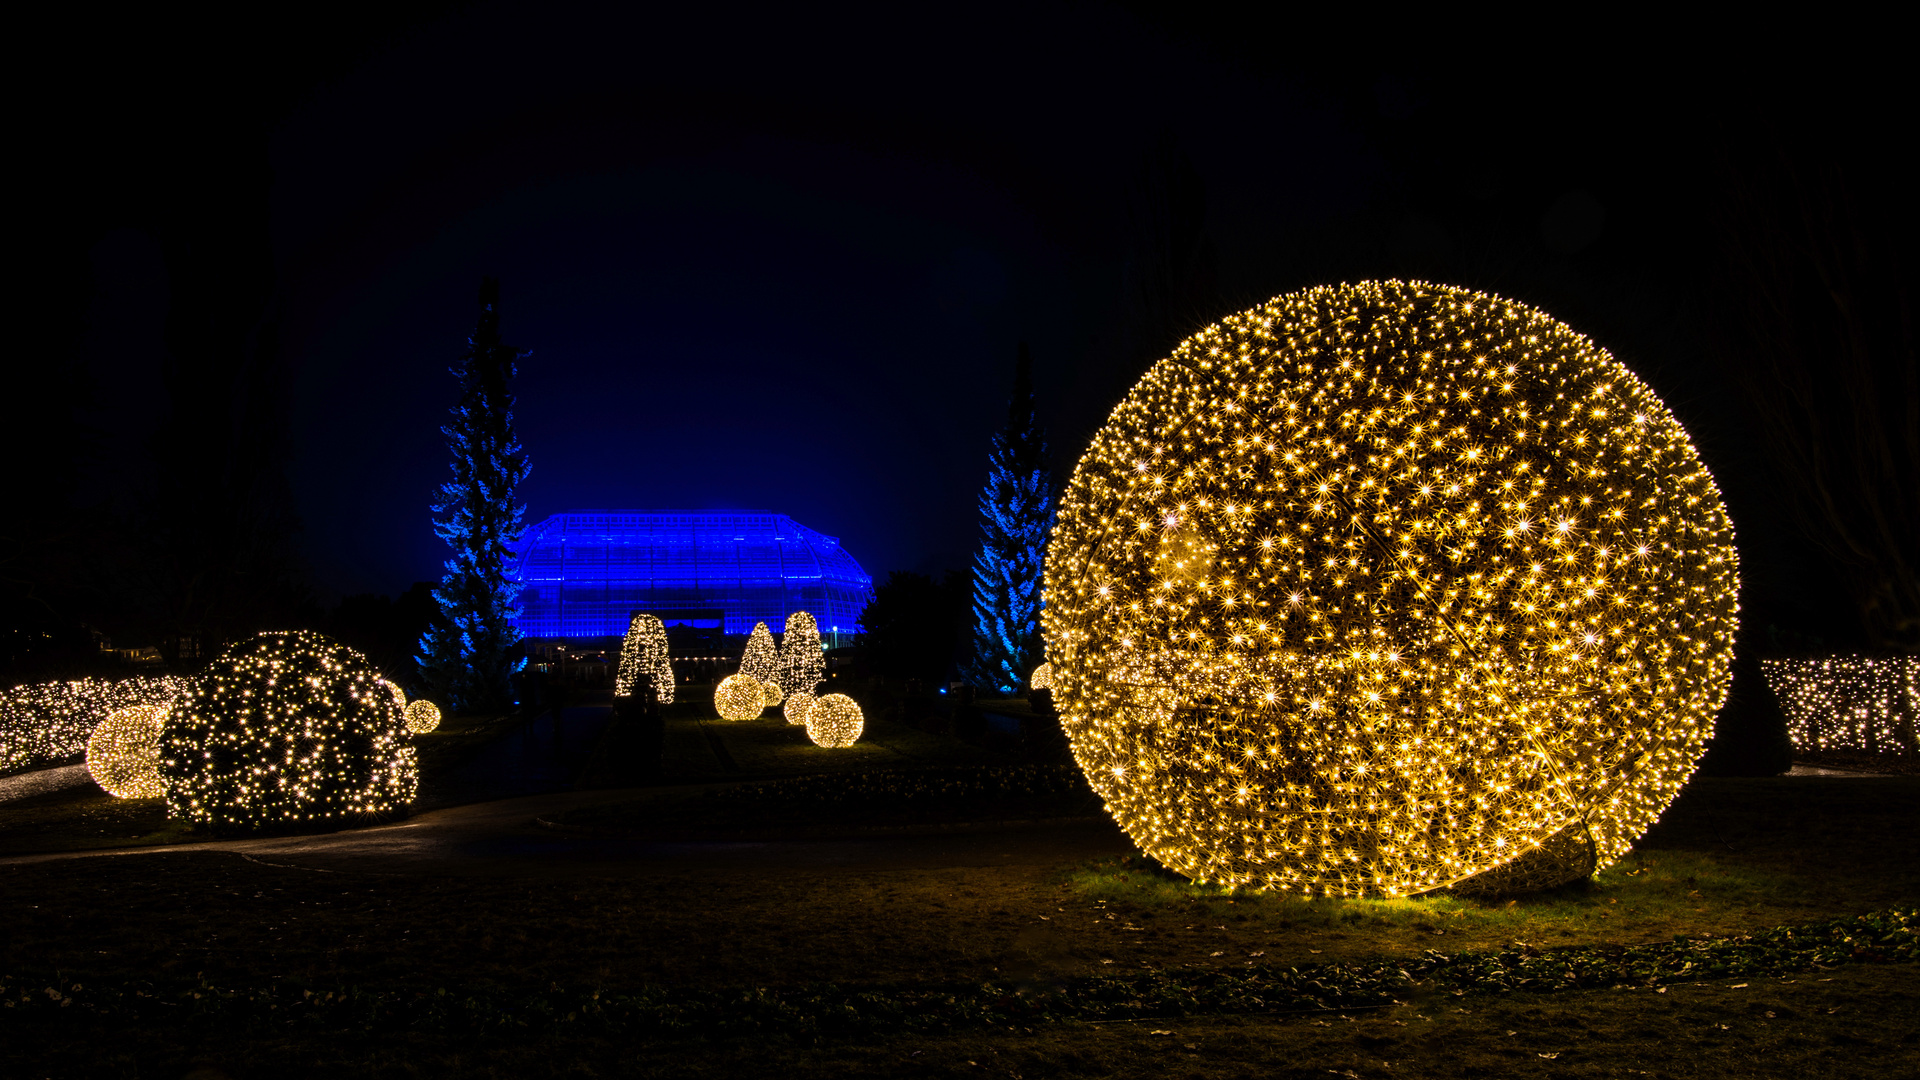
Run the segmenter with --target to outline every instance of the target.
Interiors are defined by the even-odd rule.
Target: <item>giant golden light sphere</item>
[[[758,718],[766,706],[765,684],[748,674],[735,674],[723,678],[715,689],[714,702],[716,710],[721,718],[734,721],[752,720]]]
[[[101,788],[116,798],[158,798],[165,795],[165,785],[160,773],[160,741],[170,706],[162,704],[144,704],[120,709],[108,715],[92,733],[87,743],[86,762],[89,774]]]
[[[1540,885],[1585,875],[1617,859],[1669,804],[1701,755],[1728,686],[1738,587],[1732,528],[1713,480],[1676,419],[1640,379],[1596,344],[1543,313],[1489,294],[1392,280],[1290,293],[1202,330],[1153,367],[1096,433],[1064,492],[1046,563],[1044,633],[1057,706],[1077,760],[1117,821],[1146,853],[1195,880],[1330,895],[1399,895],[1493,881]]]
[[[808,710],[804,721],[809,738],[817,745],[826,748],[845,748],[856,744],[864,729],[863,713],[857,702],[847,695],[832,693],[817,697]]]

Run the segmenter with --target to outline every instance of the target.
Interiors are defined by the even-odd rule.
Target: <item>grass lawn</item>
[[[1202,1006],[1132,1023],[1042,1022],[987,1026],[967,1010],[1134,979],[1188,986],[1345,964],[1418,967],[1429,951],[1520,957],[1580,946],[1604,955],[1677,936],[1718,938],[1920,901],[1920,779],[1696,781],[1630,857],[1589,884],[1511,902],[1483,903],[1446,897],[1400,901],[1307,901],[1194,887],[1133,858],[1074,864],[907,870],[709,870],[682,866],[607,879],[434,877],[314,872],[208,851],[9,866],[0,900],[0,970],[19,987],[58,983],[81,1008],[0,1009],[0,1043],[20,1074],[179,1075],[200,1063],[230,1074],[514,1075],[733,1074],[778,1068],[794,1075],[1279,1076],[1820,1076],[1901,1075],[1920,1054],[1920,967],[1849,962],[1757,976],[1670,980],[1666,990],[1600,988],[1537,994],[1408,986],[1387,1007],[1258,1015]],[[451,1021],[411,1022],[195,1018],[200,984],[298,1001],[306,991],[406,998],[439,993],[497,1003],[502,1027],[476,1032]],[[764,1030],[648,1037],[567,1027],[565,1003],[591,995],[706,994],[767,1010]],[[854,1009],[860,991],[956,1018],[950,1030],[879,1029],[848,1037],[808,1035],[815,1012]],[[134,1016],[89,1014],[88,993],[131,986],[181,1003]]]

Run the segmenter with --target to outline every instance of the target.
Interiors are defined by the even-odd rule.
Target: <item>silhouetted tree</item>
[[[990,691],[1015,692],[1026,687],[1028,674],[1040,661],[1039,621],[1044,558],[1052,520],[1052,480],[1047,445],[1034,411],[1031,356],[1024,342],[1019,347],[1007,425],[993,437],[988,478],[980,497],[982,542],[974,564],[972,611],[972,653],[968,670],[970,681]]]
[[[480,292],[481,315],[461,364],[453,370],[462,390],[450,424],[444,427],[454,478],[442,486],[435,508],[435,533],[454,549],[440,586],[434,593],[440,615],[420,641],[419,666],[433,693],[459,709],[504,709],[513,701],[511,679],[527,662],[517,647],[523,638],[511,620],[520,613],[516,603],[521,586],[507,575],[510,546],[523,530],[524,506],[516,503],[516,489],[530,471],[527,455],[515,436],[508,382],[516,373],[518,361],[531,354],[504,344],[499,334],[498,280],[485,277]]]
[[[918,679],[930,686],[944,680],[952,669],[956,647],[963,633],[969,582],[967,574],[951,570],[942,582],[921,574],[894,570],[875,590],[875,599],[864,608],[860,623],[863,629],[856,643],[864,662],[873,673],[888,679]]]
[[[1721,230],[1727,250],[1726,284],[1732,299],[1720,338],[1725,368],[1742,390],[1789,496],[1785,502],[1801,530],[1836,561],[1846,578],[1866,637],[1877,649],[1920,652],[1920,413],[1920,365],[1913,252],[1917,217],[1903,168],[1891,161],[1867,161],[1853,139],[1791,147],[1791,137],[1773,131],[1772,157],[1731,163]],[[1858,140],[1863,146],[1886,142],[1877,131]]]

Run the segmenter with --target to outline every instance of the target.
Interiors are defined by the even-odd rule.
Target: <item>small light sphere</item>
[[[817,700],[813,694],[801,690],[789,695],[786,699],[784,711],[785,718],[790,725],[800,725],[805,723],[809,712]]]
[[[426,699],[416,699],[408,704],[405,709],[405,716],[407,727],[410,733],[418,735],[433,732],[439,727],[442,721],[442,712],[436,704]]]
[[[358,652],[312,631],[268,632],[236,643],[212,661],[170,711],[161,740],[161,766],[171,818],[225,829],[356,819],[391,811],[413,801],[418,786],[418,762],[404,713],[372,664]]]
[[[1042,663],[1032,671],[1030,679],[1030,690],[1052,689],[1053,685],[1053,671],[1051,663]]]
[[[722,679],[715,689],[714,702],[716,710],[721,718],[732,721],[743,721],[757,719],[767,706],[765,684],[749,675],[735,674]]]
[[[836,693],[824,695],[816,699],[806,714],[805,723],[808,736],[815,744],[824,748],[845,748],[854,745],[859,739],[864,729],[863,715],[857,702],[845,695]]]
[[[784,698],[784,692],[777,682],[767,682],[762,684],[763,700],[765,706],[770,708],[779,706]]]
[[[86,763],[90,775],[101,788],[116,798],[158,798],[165,795],[165,785],[159,771],[161,738],[169,710],[169,705],[134,705],[113,712],[94,730],[87,744]]]
[[[398,707],[404,711],[408,706],[408,701],[402,688],[392,681],[384,678],[379,681],[389,692]]]
[[[1454,886],[1464,891],[1542,887],[1587,876],[1619,859],[1673,800],[1702,755],[1730,683],[1738,581],[1732,526],[1715,483],[1681,425],[1649,387],[1600,346],[1542,312],[1494,295],[1420,282],[1376,281],[1289,293],[1200,330],[1147,372],[1092,439],[1063,494],[1046,560],[1042,625],[1055,702],[1076,759],[1115,820],[1144,852],[1195,881],[1308,895],[1403,896]]]

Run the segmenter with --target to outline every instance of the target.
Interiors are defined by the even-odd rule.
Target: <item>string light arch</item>
[[[1148,372],[1092,439],[1065,492],[1048,555],[1043,625],[1056,702],[1076,758],[1117,821],[1146,853],[1195,880],[1323,895],[1407,895],[1492,876],[1538,885],[1585,875],[1616,860],[1664,809],[1693,770],[1727,690],[1738,597],[1733,530],[1713,481],[1681,426],[1648,387],[1607,352],[1546,314],[1489,294],[1417,282],[1379,281],[1290,293],[1201,330]]]

